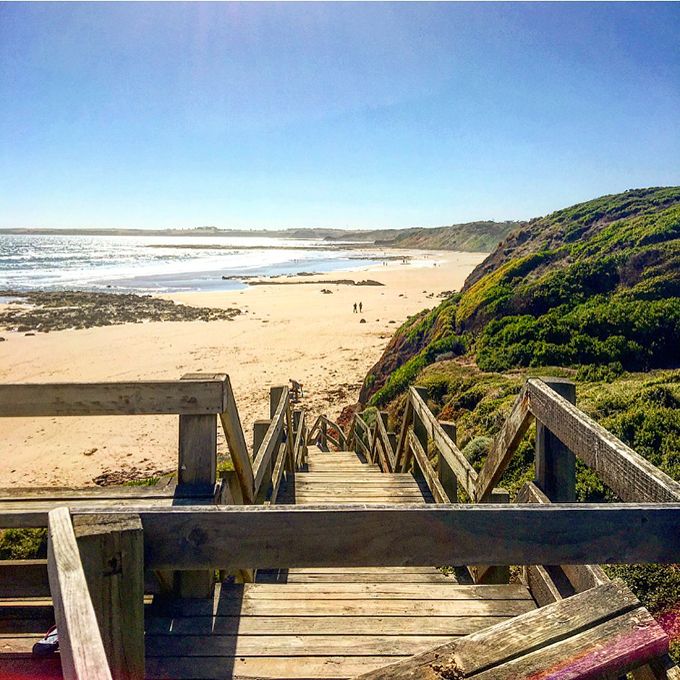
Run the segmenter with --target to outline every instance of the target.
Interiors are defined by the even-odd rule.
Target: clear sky
[[[85,227],[190,228],[206,224],[224,228],[344,227],[357,228],[432,226],[479,219],[528,219],[583,200],[636,187],[680,184],[680,3],[152,3],[0,3],[0,227]]]

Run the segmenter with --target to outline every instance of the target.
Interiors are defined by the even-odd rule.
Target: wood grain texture
[[[225,410],[219,415],[241,490],[244,501],[249,504],[254,502],[254,478],[252,465],[233,392],[228,375],[225,382]]]
[[[100,516],[74,516],[73,525],[85,576],[108,661],[114,680],[143,680],[145,675],[143,534],[141,522],[138,516],[130,515],[122,516],[110,515]]]
[[[409,396],[414,412],[420,418],[429,438],[433,440],[436,448],[465,491],[471,499],[477,484],[478,475],[451,438],[447,434],[428,408],[425,402],[415,389],[411,388]]]
[[[49,517],[48,562],[48,572],[60,642],[60,656],[65,680],[112,680],[94,609],[90,597],[68,508],[63,507],[51,511]]]
[[[164,414],[196,415],[217,414],[223,412],[225,403],[225,385],[222,378],[204,378],[200,380],[180,381],[168,381],[10,384],[0,384],[0,417],[78,416]]]
[[[680,484],[666,475],[573,405],[539,380],[530,379],[528,385],[532,413],[589,467],[625,502],[678,502],[680,498]]]
[[[414,680],[418,678],[437,680],[444,678],[474,678],[478,680],[503,680],[540,677],[578,678],[614,677],[663,653],[668,640],[661,629],[621,581],[615,581],[488,628],[406,660],[362,676],[362,680]]]
[[[499,481],[509,462],[533,420],[531,412],[527,387],[525,386],[518,396],[501,430],[494,439],[490,450],[470,496],[475,502],[481,502],[488,496]]]
[[[266,473],[270,468],[274,454],[278,451],[278,445],[281,441],[285,420],[285,416],[288,400],[288,391],[285,387],[281,389],[281,397],[273,417],[269,425],[263,440],[258,450],[253,464],[254,472],[255,496],[257,496],[265,479]]]
[[[450,501],[439,480],[420,442],[411,429],[408,435],[408,445],[411,449],[416,460],[422,472],[428,487],[436,503],[449,503]]]
[[[680,505],[588,504],[564,505],[433,505],[421,504],[394,505],[284,506],[129,508],[140,514],[145,532],[145,556],[147,568],[209,568],[248,567],[271,568],[329,566],[428,566],[434,564],[500,564],[678,563],[680,554]],[[125,512],[125,508],[111,508],[115,512]],[[543,540],[549,533],[552,541]]]

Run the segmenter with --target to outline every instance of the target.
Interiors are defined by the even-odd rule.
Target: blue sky
[[[478,219],[528,219],[583,200],[636,187],[680,184],[680,3],[155,3],[0,3],[0,227],[79,227],[190,228],[201,225],[237,228],[337,227],[364,228],[434,226]]]

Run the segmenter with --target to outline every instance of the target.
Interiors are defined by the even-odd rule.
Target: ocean
[[[20,291],[43,290],[68,290],[144,292],[178,292],[235,290],[248,285],[237,278],[221,278],[282,275],[313,272],[318,273],[353,269],[372,264],[381,256],[380,248],[373,252],[353,249],[350,243],[330,243],[319,240],[291,240],[267,237],[115,236],[79,235],[0,234],[0,288]]]

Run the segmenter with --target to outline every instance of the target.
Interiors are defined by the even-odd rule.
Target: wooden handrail
[[[77,680],[85,678],[108,680],[112,678],[84,572],[68,508],[62,507],[49,512],[48,555],[48,573],[59,636],[59,647],[62,670],[65,680]]]
[[[0,387],[0,417],[84,416],[173,414],[186,415],[219,414],[225,412],[226,390],[224,376],[185,380],[126,382],[1,384]]]
[[[415,435],[412,429],[408,430],[408,443],[425,478],[426,482],[432,493],[434,499],[436,503],[450,503],[451,501],[444,490],[430,461],[420,442]]]
[[[255,487],[253,467],[248,451],[229,377],[225,375],[225,407],[220,416],[223,429],[244,501],[249,504],[255,501]]]
[[[254,496],[257,497],[265,477],[269,465],[281,439],[286,418],[286,412],[289,399],[288,387],[283,387],[279,402],[273,417],[257,453],[253,464],[254,474]]]
[[[335,445],[339,450],[343,450],[347,441],[347,437],[340,426],[323,415],[319,415],[312,426],[309,431],[308,441],[309,445],[315,443],[316,439],[317,431],[324,425],[333,429],[338,432],[338,440],[332,437],[322,430],[324,433],[322,437],[323,438],[322,445],[325,445],[329,441]]]
[[[664,473],[538,379],[529,379],[528,384],[529,401],[531,413],[548,428],[610,487],[622,500],[632,502],[680,502],[680,484]]]
[[[306,444],[307,439],[306,434],[306,414],[303,410],[301,413],[295,440],[294,449],[295,468],[299,469],[305,464]]]
[[[383,448],[380,452],[383,463],[383,472],[391,472],[395,471],[395,455],[381,414],[380,413],[375,422],[374,447],[379,446]]]
[[[518,396],[501,430],[494,439],[490,450],[470,497],[476,502],[480,502],[486,499],[500,479],[510,460],[533,420],[533,415],[530,410],[530,401],[526,385]]]
[[[426,566],[434,564],[631,564],[680,562],[680,504],[533,504],[460,504],[383,505],[372,507],[361,505],[302,506],[202,506],[79,508],[74,514],[138,513],[144,529],[146,569],[198,569],[244,567],[273,568],[329,566]],[[186,540],[188,535],[201,540]]]

